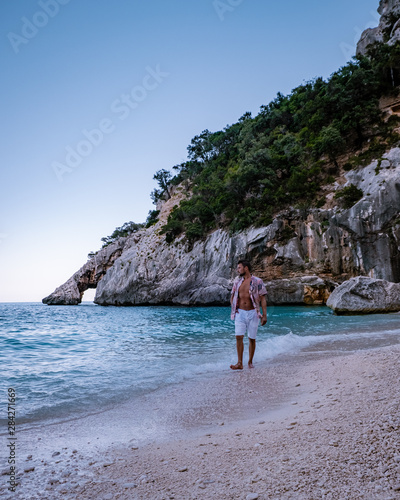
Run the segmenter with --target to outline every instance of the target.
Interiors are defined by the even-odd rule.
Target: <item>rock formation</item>
[[[349,314],[358,314],[381,313],[396,312],[400,311],[400,284],[396,283],[392,283],[384,280],[377,280],[366,277],[356,277],[347,281],[334,290],[327,302],[327,306],[331,308],[335,313],[340,315]]]
[[[363,276],[398,283],[400,278],[400,149],[396,147],[367,166],[344,174],[336,183],[336,189],[352,184],[363,191],[363,197],[351,209],[341,209],[332,205],[333,192],[329,195],[327,209],[297,210],[293,209],[281,212],[268,227],[250,228],[234,236],[222,229],[215,230],[203,241],[197,241],[191,248],[183,236],[168,244],[160,231],[172,208],[188,194],[183,186],[175,188],[171,198],[162,205],[159,222],[150,228],[140,230],[103,248],[65,283],[42,301],[47,304],[79,304],[86,288],[97,288],[95,302],[102,305],[172,304],[189,305],[227,304],[237,260],[244,257],[251,259],[254,265],[254,273],[266,281],[270,304],[324,304],[337,284],[356,276]],[[400,37],[400,2],[396,0],[381,0],[378,11],[382,15],[378,27],[364,31],[357,48],[357,54],[366,54],[369,44],[377,42],[395,43]]]
[[[366,55],[369,45],[384,42],[393,45],[396,41],[400,40],[400,3],[396,0],[381,0],[379,5],[378,12],[381,16],[379,24],[376,28],[367,28],[362,34],[357,46],[357,55]]]
[[[394,282],[400,282],[400,148],[394,148],[378,160],[363,168],[346,173],[341,187],[352,184],[363,190],[364,197],[349,209],[332,208],[328,209],[290,210],[280,213],[268,227],[251,228],[233,236],[223,229],[214,230],[204,241],[197,241],[191,249],[183,236],[168,245],[160,230],[173,206],[186,195],[182,186],[161,208],[160,219],[156,225],[139,231],[104,248],[65,283],[43,301],[48,304],[79,304],[85,288],[97,288],[95,302],[102,305],[172,304],[189,305],[227,304],[238,258],[249,257],[254,264],[254,274],[260,276],[267,284],[270,304],[323,304],[337,284],[356,276],[362,275]]]
[[[51,294],[43,299],[42,302],[49,305],[75,305],[79,304],[85,291],[90,288],[96,288],[98,283],[103,277],[108,269],[112,266],[117,258],[121,256],[123,248],[127,238],[121,238],[106,247],[99,252],[80,269],[65,283],[59,287]]]

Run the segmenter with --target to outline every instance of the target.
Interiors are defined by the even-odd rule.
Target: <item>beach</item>
[[[45,431],[41,428],[27,430],[20,435],[20,483],[9,498],[56,499],[60,498],[99,499],[283,499],[400,499],[400,345],[393,344],[364,350],[324,350],[324,346],[282,356],[241,372],[229,372],[187,381],[147,395],[118,409],[114,414],[105,412],[51,426]],[[141,424],[143,429],[142,439],[137,438]],[[3,485],[7,476],[3,470]]]

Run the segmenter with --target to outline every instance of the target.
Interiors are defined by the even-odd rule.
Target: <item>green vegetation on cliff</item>
[[[171,197],[171,187],[183,183],[192,196],[174,208],[162,230],[169,243],[183,232],[190,243],[201,238],[210,231],[222,226],[234,232],[252,226],[269,225],[274,214],[290,205],[305,208],[322,206],[325,201],[321,192],[321,185],[333,183],[341,168],[346,171],[380,157],[391,146],[399,142],[400,136],[392,130],[400,125],[397,115],[385,120],[379,106],[380,97],[398,94],[400,86],[400,41],[392,46],[377,44],[371,46],[367,57],[356,58],[333,74],[327,81],[317,78],[296,88],[286,97],[280,93],[253,118],[250,113],[245,113],[236,123],[216,132],[205,131],[193,138],[188,148],[188,160],[174,167],[176,173],[174,177],[165,169],[156,172],[153,178],[158,181],[159,189],[154,189],[150,196],[154,202]],[[144,225],[129,222],[118,228],[109,236],[102,239],[104,246],[143,227],[149,227],[158,221],[159,210],[151,210]],[[338,192],[336,196],[343,208],[349,208],[364,195],[353,185]]]
[[[397,91],[400,80],[400,42],[391,47],[380,44],[371,48],[368,56],[355,59],[333,74],[327,81],[319,78],[296,87],[288,97],[280,94],[269,104],[261,107],[260,113],[254,118],[247,112],[235,123],[218,132],[205,131],[193,138],[188,148],[188,161],[174,167],[176,174],[171,180],[163,170],[154,175],[162,189],[152,192],[153,202],[169,195],[167,186],[186,182],[192,193],[190,199],[182,201],[172,212],[163,230],[169,242],[184,232],[190,242],[200,238],[216,227],[226,227],[233,231],[241,230],[251,225],[262,225],[270,223],[275,212],[293,204],[304,207],[321,206],[320,189],[322,185],[331,182],[339,171],[341,157],[346,156],[345,169],[379,156],[400,138],[392,130],[399,123],[396,116],[385,122],[379,107],[379,98]],[[357,198],[358,193],[345,193],[347,202]]]
[[[103,243],[103,248],[107,246],[115,241],[121,237],[125,237],[135,232],[144,227],[144,224],[139,224],[131,221],[125,223],[121,226],[116,228],[110,236],[104,237],[100,239]]]

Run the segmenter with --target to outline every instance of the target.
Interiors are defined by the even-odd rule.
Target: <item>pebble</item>
[[[135,488],[138,486],[134,483],[132,482],[130,483],[124,483],[123,486],[124,489]]]
[[[35,469],[35,467],[28,467],[30,468],[25,468],[24,471],[26,473],[33,472]]]
[[[265,424],[265,421],[260,421],[259,423],[260,425]]]
[[[53,457],[60,455],[60,452],[57,451],[53,453],[52,456]]]
[[[115,462],[105,462],[107,463],[103,463],[103,467],[108,467],[115,464],[113,463]]]
[[[250,455],[265,462],[258,479],[256,474],[246,482],[247,473],[258,470],[258,460],[254,460],[250,469],[246,463],[236,461],[233,467],[226,466],[234,456],[241,454],[243,448],[226,448],[234,442],[216,438],[220,445],[221,453],[211,455],[215,485],[208,490],[206,478],[211,469],[196,456],[193,464],[189,458],[191,454],[178,455],[169,465],[170,471],[189,471],[187,475],[183,474],[172,483],[164,469],[161,473],[171,488],[163,488],[164,499],[183,498],[187,490],[188,479],[197,468],[195,464],[202,463],[196,480],[197,497],[223,497],[224,493],[234,499],[239,485],[242,489],[240,498],[248,500],[264,498],[264,482],[268,476],[268,493],[271,498],[308,498],[309,489],[315,488],[315,498],[325,499],[336,498],[382,498],[382,500],[397,499],[400,491],[400,451],[398,447],[398,433],[400,429],[399,402],[393,400],[378,406],[372,390],[359,393],[352,391],[348,394],[339,394],[346,405],[342,409],[337,405],[318,413],[311,407],[314,397],[328,396],[321,402],[331,404],[337,393],[329,384],[307,402],[305,416],[294,422],[295,415],[272,423],[271,427],[275,434],[265,427],[260,433],[236,428],[231,435],[242,436],[236,442],[236,446],[245,441],[243,446],[258,447],[262,443],[254,443],[256,437],[268,444],[269,454],[265,457],[260,448]],[[140,467],[149,475],[141,476],[147,483],[149,498],[158,498],[161,493],[161,483],[157,486],[157,473],[146,472],[151,466],[150,459],[146,462],[139,462],[126,472],[130,473]],[[123,483],[116,482],[114,494],[134,496],[135,483]],[[52,490],[59,496],[64,489],[76,488],[74,480],[58,486],[53,479],[55,485]],[[360,410],[357,417],[346,418],[351,405]],[[213,450],[213,441],[203,438],[202,449]],[[138,489],[143,487],[139,478],[126,475],[125,481],[135,480]],[[102,459],[96,467],[95,475],[102,476]],[[310,437],[314,440],[311,448],[306,447]],[[26,482],[36,479],[33,474],[25,478]],[[285,427],[290,425],[291,433],[284,433]],[[177,468],[186,461],[190,467]],[[165,450],[164,457],[164,463],[170,460]],[[250,493],[249,489],[260,489],[259,493]],[[74,471],[70,479],[78,479]],[[75,498],[79,498],[80,490],[76,490]],[[110,488],[102,491],[111,491],[111,482],[107,481]],[[220,425],[220,421],[216,419],[213,425]],[[318,399],[314,404],[323,405]],[[71,457],[72,470],[75,464]],[[328,478],[325,470],[331,471]],[[222,461],[214,463],[214,458]],[[93,474],[87,470],[87,476]],[[299,407],[304,406],[301,400]],[[104,498],[100,493],[99,500]]]

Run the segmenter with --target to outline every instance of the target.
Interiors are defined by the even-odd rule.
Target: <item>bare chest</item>
[[[241,299],[250,299],[250,280],[245,280],[240,286],[238,291],[240,300]]]

